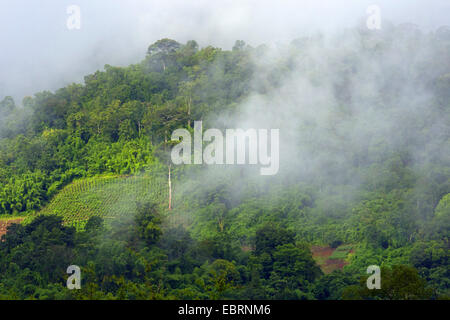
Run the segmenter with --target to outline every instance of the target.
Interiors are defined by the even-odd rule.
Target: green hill
[[[194,40],[183,44],[166,38],[153,43],[140,63],[126,67],[109,66],[84,78],[83,84],[72,84],[53,92],[45,91],[23,99],[22,106],[15,106],[11,98],[0,100],[0,117],[8,125],[0,126],[0,216],[27,217],[25,223],[12,225],[0,240],[0,298],[29,299],[245,299],[433,299],[449,297],[449,219],[450,165],[449,160],[450,80],[450,37],[431,33],[406,37],[404,27],[376,35],[380,45],[373,46],[373,35],[352,30],[347,41],[338,36],[324,42],[322,37],[294,40],[282,50],[267,46],[249,47],[238,40],[233,50],[210,47],[200,48]],[[194,135],[194,161],[196,146],[209,147],[206,130],[215,129],[224,132],[240,129],[280,129],[279,138],[264,145],[279,161],[279,172],[273,176],[261,176],[257,165],[177,165],[171,166],[172,134],[181,128]],[[364,279],[371,264],[383,267],[383,290],[367,292]],[[82,268],[84,282],[80,292],[67,292],[67,266],[75,264]],[[195,121],[201,121],[205,134],[201,144],[196,138]],[[168,172],[172,168],[172,210],[168,210],[169,195]],[[84,225],[92,215],[104,218],[107,228],[101,222]],[[192,152],[192,146],[183,150],[183,157]],[[123,223],[107,223],[120,217]]]
[[[93,216],[99,216],[106,220],[131,215],[136,211],[136,202],[151,202],[161,204],[167,201],[168,194],[167,183],[164,176],[145,174],[147,175],[123,176],[105,176],[88,178],[77,180],[67,186],[53,198],[51,202],[39,212],[26,218],[25,222],[29,222],[37,215],[59,215],[67,225],[73,225],[78,229],[82,229],[89,218]]]

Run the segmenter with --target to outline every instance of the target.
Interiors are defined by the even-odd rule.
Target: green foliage
[[[345,260],[352,249],[352,246],[350,245],[343,245],[338,247],[337,247],[333,254],[328,258],[332,260],[334,259],[338,259]]]
[[[144,204],[137,202],[137,212],[135,218],[136,224],[136,228],[137,236],[145,241],[146,245],[151,245],[156,243],[159,239],[162,233],[160,226],[161,221],[156,204],[144,203]]]
[[[185,44],[165,38],[151,45],[143,62],[126,67],[109,66],[85,77],[83,84],[72,84],[53,92],[44,91],[25,98],[20,106],[7,96],[0,103],[0,216],[25,217],[25,224],[9,226],[4,242],[0,242],[0,298],[73,299],[290,299],[423,299],[449,296],[448,238],[450,227],[449,201],[450,175],[448,159],[442,156],[448,148],[448,132],[443,129],[448,121],[449,69],[436,61],[448,61],[448,43],[430,34],[421,37],[432,46],[426,61],[420,60],[429,72],[410,67],[410,49],[406,50],[405,73],[389,64],[393,43],[389,35],[380,35],[380,46],[369,49],[364,35],[354,51],[343,48],[326,51],[321,64],[314,64],[316,49],[324,44],[320,37],[294,40],[283,55],[268,56],[268,47],[253,48],[238,40],[231,51],[209,46],[201,49],[193,39]],[[296,76],[299,71],[310,86],[332,88],[334,105],[326,123],[316,123],[315,118],[298,120],[291,147],[301,149],[303,158],[297,159],[293,170],[282,171],[275,177],[259,177],[249,167],[227,168],[208,171],[201,167],[172,169],[172,210],[168,210],[168,170],[171,131],[178,128],[192,129],[192,121],[202,119],[207,127],[212,119],[243,116],[241,105],[256,94],[261,100],[274,93],[278,95],[284,79]],[[367,124],[360,121],[356,107],[362,97],[351,90],[360,79],[351,77],[361,68],[362,57],[387,61],[380,70],[393,76],[383,77],[376,96],[370,98],[365,113],[376,107],[400,119],[401,127],[369,130],[365,136],[342,142],[349,132]],[[342,270],[323,276],[305,243],[337,248],[329,259],[347,260],[349,264]],[[404,109],[398,96],[411,82],[423,83],[432,97],[420,115],[414,108]],[[371,263],[383,266],[383,291],[369,292],[356,283]],[[65,270],[69,264],[80,264],[84,276],[82,290],[70,293],[64,288]],[[326,79],[329,64],[336,71],[331,82]],[[289,117],[297,116],[294,108]]]
[[[448,193],[440,200],[438,205],[435,210],[435,216],[438,218],[450,215],[450,193]]]
[[[359,287],[357,286],[351,286],[344,290],[343,295],[344,299],[366,299],[399,300],[421,300],[433,298],[433,293],[431,289],[426,288],[426,283],[418,274],[417,270],[412,267],[399,265],[397,265],[390,268],[382,268],[381,273],[381,289],[368,289],[366,283],[366,278],[362,279]]]
[[[167,194],[165,177],[154,173],[137,176],[107,176],[77,180],[67,186],[60,192],[55,197],[39,214],[61,216],[65,225],[73,225],[78,229],[83,228],[85,223],[92,217],[101,217],[109,221],[112,219],[128,216],[136,211],[136,202],[152,202],[161,205],[166,201]],[[32,219],[33,215],[29,215],[25,221]]]
[[[358,281],[353,273],[337,270],[320,278],[315,282],[313,292],[316,299],[321,300],[338,300],[342,298],[343,292],[347,288],[358,284]]]
[[[290,244],[294,243],[294,233],[283,228],[277,227],[273,225],[267,225],[260,229],[256,232],[255,245],[255,253],[259,255],[265,254],[272,255],[277,247],[281,245]]]

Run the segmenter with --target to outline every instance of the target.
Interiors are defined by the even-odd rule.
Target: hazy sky
[[[103,68],[105,64],[126,65],[140,61],[145,55],[148,45],[161,38],[169,37],[181,42],[194,39],[202,46],[212,45],[230,49],[236,39],[241,39],[252,45],[291,40],[299,36],[317,31],[330,32],[353,26],[367,18],[366,8],[373,4],[380,6],[382,22],[386,20],[396,23],[414,23],[426,31],[445,25],[450,25],[450,0],[289,0],[253,0],[227,0],[182,0],[149,1],[139,0],[41,0],[37,1],[23,0],[0,0],[0,99],[7,95],[13,95],[18,103],[24,96],[46,89],[53,90],[72,82],[80,82],[84,75]],[[66,11],[69,5],[78,5],[81,10],[81,30],[71,30],[67,28],[68,15]]]

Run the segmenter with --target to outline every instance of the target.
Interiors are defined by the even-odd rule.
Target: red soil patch
[[[342,270],[344,266],[348,264],[348,262],[342,259],[328,259],[334,253],[335,249],[328,247],[315,246],[311,246],[312,255],[314,259],[320,267],[322,271],[326,274],[328,274],[336,270]]]
[[[333,253],[335,249],[329,247],[311,246],[311,250],[313,255],[313,257],[324,257],[328,258]]]
[[[2,235],[6,234],[7,230],[7,227],[12,224],[19,223],[24,219],[22,218],[18,218],[20,219],[2,220],[0,220],[0,237],[1,239]]]
[[[326,260],[325,264],[323,268],[324,273],[330,273],[335,270],[341,270],[345,267],[344,266],[348,264],[348,262],[344,260],[336,259],[332,259],[334,260]]]

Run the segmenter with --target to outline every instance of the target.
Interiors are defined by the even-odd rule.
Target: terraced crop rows
[[[168,190],[166,178],[160,175],[142,175],[144,176],[110,177],[100,177],[77,180],[63,189],[39,214],[54,214],[62,216],[65,224],[74,226],[78,228],[83,228],[88,219],[93,216],[97,216],[107,219],[123,216],[131,215],[135,212],[136,206],[136,202],[144,202],[149,201],[159,203],[166,201],[168,196]]]

